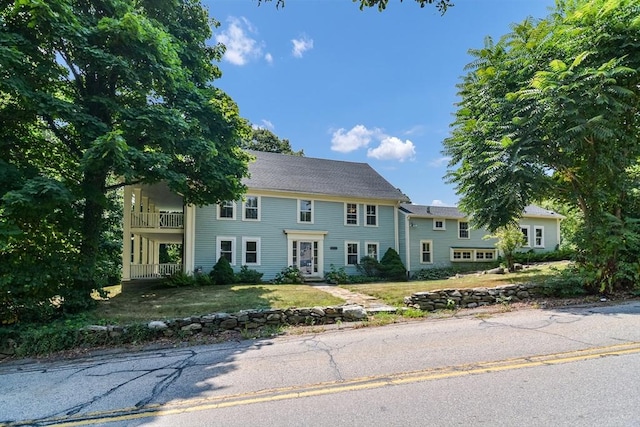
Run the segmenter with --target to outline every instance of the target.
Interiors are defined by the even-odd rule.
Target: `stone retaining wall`
[[[515,302],[531,298],[541,297],[545,296],[543,286],[529,283],[517,284],[507,285],[491,288],[449,289],[439,290],[428,292],[419,292],[404,298],[405,305],[411,307],[420,309],[424,311],[432,311],[447,308],[472,308],[500,303]]]
[[[339,306],[301,308],[254,310],[248,310],[235,313],[218,313],[207,315],[190,317],[165,321],[152,321],[147,324],[148,328],[168,336],[190,334],[201,332],[211,334],[227,330],[252,330],[266,326],[331,324],[343,321],[347,322],[360,321],[368,317],[365,309],[358,305]],[[96,333],[102,333],[114,337],[127,333],[127,326],[106,326],[92,325],[83,329]]]

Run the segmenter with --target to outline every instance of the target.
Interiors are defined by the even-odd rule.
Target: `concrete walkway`
[[[322,283],[310,283],[309,285],[317,289],[321,290],[339,298],[344,299],[347,304],[355,304],[363,306],[369,313],[382,312],[396,312],[398,308],[389,305],[374,297],[366,294],[356,293],[332,284]]]

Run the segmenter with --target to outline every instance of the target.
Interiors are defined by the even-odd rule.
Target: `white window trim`
[[[526,243],[522,246],[525,247],[531,247],[531,226],[529,225],[521,225],[520,228],[521,230],[526,229],[527,231],[526,239]]]
[[[543,248],[545,247],[544,236],[544,226],[534,226],[533,229],[533,243],[535,248]],[[541,237],[540,239],[541,241],[539,245],[537,243],[537,239],[536,235],[537,230],[541,230]]]
[[[257,266],[261,265],[261,237],[246,237],[242,236],[242,265]],[[246,243],[250,242],[256,242],[256,263],[250,263],[246,262],[246,253],[247,255],[246,244]]]
[[[458,230],[457,235],[458,239],[460,239],[469,240],[471,237],[470,229],[470,225],[468,221],[464,221],[460,220],[458,222]],[[466,223],[467,225],[467,230],[466,228],[467,233],[467,237],[460,237],[460,233],[461,229],[460,227],[461,223]]]
[[[304,224],[314,224],[314,213],[315,211],[314,200],[310,199],[298,199],[297,202],[297,210],[296,215],[297,223]],[[311,205],[311,221],[309,222],[300,220],[301,206],[301,201],[306,200],[310,201]]]
[[[354,266],[358,264],[360,259],[360,242],[356,241],[345,241],[345,247],[344,245],[345,251],[345,266]],[[348,261],[349,256],[348,247],[351,244],[355,244],[357,248],[356,257],[356,263],[354,264],[349,264]]]
[[[364,207],[364,226],[367,227],[378,227],[379,223],[379,206],[377,205],[369,204],[365,204]],[[375,225],[371,225],[367,223],[368,216],[367,209],[370,205],[371,206],[375,207],[375,221],[376,221]]]
[[[219,261],[221,254],[221,241],[231,241],[231,257],[232,259],[230,263],[232,266],[236,266],[236,237],[228,236],[216,236],[216,257],[215,262]]]
[[[441,218],[434,218],[433,221],[433,230],[446,230],[446,220]],[[442,222],[442,227],[437,227],[436,224],[437,220],[438,221]]]
[[[366,256],[369,256],[368,250],[368,246],[371,245],[375,245],[376,247],[376,260],[380,261],[380,246],[379,242],[367,241],[366,240],[364,248],[366,252]]]
[[[344,225],[347,226],[359,226],[360,214],[360,205],[357,203],[344,202]],[[357,223],[353,224],[348,223],[348,205],[355,205],[356,207],[356,211],[355,213],[356,217],[356,222]]]
[[[420,260],[420,264],[433,264],[434,253],[433,240],[428,240],[424,239],[426,240],[420,240],[419,252]],[[430,256],[430,261],[428,262],[423,261],[423,244],[425,243],[429,243],[430,251],[429,250]]]
[[[223,220],[223,221],[227,220],[232,221],[230,220],[235,220],[237,215],[237,205],[235,201],[232,201],[233,210],[233,214],[231,218],[225,217],[221,217],[222,205],[223,204],[217,204],[217,220]]]
[[[496,249],[488,249],[466,248],[450,248],[450,262],[478,262],[480,263],[485,262],[492,262],[496,260],[498,255]],[[456,252],[471,252],[471,257],[467,259],[461,257],[457,259],[453,257]],[[489,252],[493,254],[492,258],[488,258],[478,259],[477,256],[477,252],[481,252],[486,255]],[[433,253],[433,246],[432,251]]]
[[[257,218],[255,219],[246,217],[246,200],[245,198],[242,202],[242,220],[245,221],[259,222],[261,219],[261,197],[259,196],[248,195],[245,197],[249,198],[249,197],[258,199],[257,200]]]

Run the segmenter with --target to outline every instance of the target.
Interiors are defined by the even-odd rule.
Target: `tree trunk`
[[[82,187],[85,199],[81,229],[81,242],[78,261],[78,272],[74,282],[74,286],[69,295],[65,296],[65,310],[71,312],[85,309],[95,303],[90,294],[95,290],[101,289],[104,284],[104,278],[100,277],[100,271],[98,265],[100,247],[104,222],[103,216],[105,208],[105,200],[104,190],[107,172],[99,171],[86,171]]]

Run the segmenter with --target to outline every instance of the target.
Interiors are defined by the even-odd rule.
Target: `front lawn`
[[[232,313],[247,309],[304,307],[337,305],[344,304],[343,300],[306,285],[274,285],[270,284],[214,286],[169,288],[161,284],[142,284],[124,284],[124,292],[122,286],[114,286],[106,289],[110,294],[110,298],[99,302],[98,308],[90,314],[93,318],[106,323],[117,324],[177,318],[221,312]]]
[[[499,275],[495,274],[465,274],[458,277],[442,280],[399,282],[385,282],[366,284],[340,285],[342,287],[351,291],[370,295],[382,300],[386,303],[393,306],[403,306],[403,298],[414,293],[443,289],[486,287],[488,288],[515,283],[534,282],[539,283],[553,276],[568,265],[568,261],[561,261],[533,266],[518,272]]]

